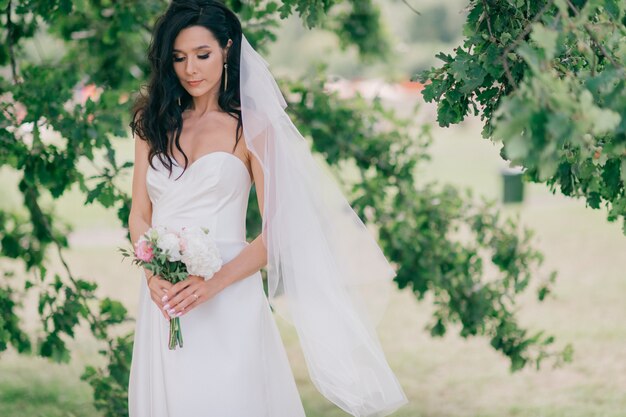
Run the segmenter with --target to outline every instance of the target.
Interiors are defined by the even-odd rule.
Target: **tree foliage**
[[[603,205],[608,209],[608,221],[622,220],[625,235],[626,197],[624,185],[626,176],[626,2],[614,0],[471,0],[464,30],[465,40],[452,54],[438,54],[444,65],[423,72],[418,76],[422,81],[431,83],[423,91],[424,99],[438,103],[438,123],[443,126],[461,122],[469,114],[480,115],[484,121],[483,137],[503,142],[502,157],[525,168],[525,178],[531,181],[546,183],[553,192],[559,191],[565,195],[585,198],[587,205],[595,209]]]
[[[0,256],[20,261],[3,266],[4,279],[0,285],[0,352],[12,345],[18,352],[30,352],[62,362],[71,360],[65,341],[74,337],[77,326],[86,324],[103,347],[100,352],[108,362],[104,368],[87,367],[82,377],[93,386],[96,406],[108,416],[126,415],[126,392],[132,347],[132,334],[114,336],[116,326],[130,320],[122,303],[98,296],[98,286],[88,277],[77,277],[65,258],[71,226],[61,222],[55,211],[55,201],[75,186],[84,194],[85,204],[98,204],[117,211],[121,226],[127,226],[130,198],[118,184],[128,180],[132,162],[118,160],[113,140],[126,137],[131,98],[148,76],[145,51],[154,19],[168,5],[162,0],[131,2],[77,0],[1,0],[0,61],[10,76],[0,78],[0,167],[19,176],[17,191],[22,199],[20,208],[0,207]],[[529,287],[532,276],[538,275],[536,294],[541,301],[549,291],[555,274],[541,272],[542,254],[532,247],[531,232],[520,228],[514,220],[503,220],[491,202],[477,202],[459,189],[434,183],[416,184],[412,175],[416,167],[428,161],[429,130],[426,125],[417,134],[408,120],[400,120],[377,100],[372,103],[361,98],[343,99],[325,90],[323,68],[307,81],[281,80],[281,84],[288,98],[290,115],[318,153],[340,174],[340,168],[347,165],[359,171],[358,181],[342,181],[354,207],[363,220],[377,225],[384,252],[398,267],[397,286],[412,290],[420,300],[431,291],[437,308],[428,329],[435,337],[458,325],[462,336],[485,335],[494,348],[511,358],[511,369],[519,369],[529,363],[538,365],[550,355],[556,363],[569,359],[569,347],[559,351],[551,347],[554,338],[520,328],[515,316],[515,298]],[[296,0],[247,2],[231,0],[226,3],[240,15],[248,39],[259,49],[274,39],[279,20],[296,12],[308,26],[321,25],[322,16],[329,19],[321,26],[340,35],[344,45],[356,45],[365,57],[385,42],[377,8],[369,1]],[[21,325],[19,300],[26,291],[37,294],[42,337],[34,344]],[[63,42],[58,52],[39,55],[26,54],[26,44],[43,34]],[[258,233],[260,220],[252,195],[248,233]],[[62,271],[53,273],[47,269],[54,255],[61,261]],[[83,101],[75,96],[76,89],[93,88],[93,94]],[[496,274],[485,271],[487,262],[495,266]]]
[[[492,346],[510,358],[512,370],[520,369],[529,363],[538,366],[547,356],[558,362],[571,359],[571,346],[559,351],[546,349],[555,339],[540,332],[531,335],[519,326],[514,314],[516,297],[527,288],[543,261],[543,255],[531,246],[532,231],[520,227],[517,221],[510,219],[503,220],[491,201],[476,202],[469,190],[463,191],[449,185],[440,185],[435,182],[416,184],[413,175],[415,169],[429,161],[428,148],[432,140],[427,124],[416,135],[408,120],[399,119],[377,100],[372,103],[360,97],[347,100],[326,92],[321,81],[307,83],[293,82],[287,87],[297,98],[290,102],[291,113],[303,133],[313,138],[313,150],[321,153],[333,167],[357,167],[359,180],[345,186],[352,197],[351,203],[361,218],[376,225],[385,254],[398,266],[396,282],[400,289],[410,288],[420,300],[431,291],[436,307],[432,322],[426,326],[433,336],[443,336],[451,324],[461,324],[460,335],[464,337],[479,335],[488,336]],[[552,272],[537,280],[537,298],[542,301],[549,292],[557,273]],[[486,273],[484,262],[490,262],[498,272],[495,276]]]

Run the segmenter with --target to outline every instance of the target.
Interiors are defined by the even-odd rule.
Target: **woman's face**
[[[210,92],[215,94],[219,93],[221,79],[224,68],[225,57],[228,47],[233,43],[230,39],[226,48],[222,49],[211,31],[202,26],[191,26],[180,31],[174,42],[173,51],[173,66],[180,83],[191,96],[198,97]]]

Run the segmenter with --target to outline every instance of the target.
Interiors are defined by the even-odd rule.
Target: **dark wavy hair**
[[[214,0],[173,0],[164,14],[157,19],[148,51],[151,72],[146,93],[140,92],[133,106],[130,126],[133,136],[137,134],[150,145],[149,162],[153,169],[152,160],[155,154],[169,171],[171,176],[173,162],[172,157],[173,145],[181,152],[185,160],[184,170],[188,165],[188,158],[181,148],[179,141],[182,130],[182,113],[192,102],[192,98],[182,86],[173,68],[173,42],[181,30],[191,26],[202,26],[211,31],[221,47],[225,48],[229,39],[233,40],[226,57],[228,84],[224,90],[224,76],[221,82],[218,104],[221,109],[238,120],[233,151],[241,137],[242,123],[240,105],[240,90],[239,75],[242,32],[241,23],[235,14],[221,2]]]

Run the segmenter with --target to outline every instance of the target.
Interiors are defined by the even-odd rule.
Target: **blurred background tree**
[[[147,77],[146,49],[155,17],[168,6],[165,0],[138,2],[56,0],[1,0],[0,50],[2,111],[0,115],[0,166],[3,172],[0,232],[3,280],[0,286],[0,352],[9,348],[67,363],[71,357],[68,343],[84,323],[101,343],[105,366],[87,366],[82,377],[93,386],[95,406],[108,416],[126,415],[126,390],[132,345],[132,333],[120,333],[119,326],[130,321],[123,303],[100,295],[96,281],[76,274],[66,255],[73,226],[55,209],[60,198],[75,189],[82,193],[84,205],[97,204],[117,214],[121,228],[126,226],[130,201],[128,188],[132,156],[120,151],[128,141],[129,110],[134,96]],[[304,65],[306,77],[281,77],[281,86],[287,95],[289,116],[310,140],[313,151],[336,173],[359,216],[375,228],[386,255],[397,266],[396,286],[414,293],[419,300],[430,294],[434,305],[432,320],[426,327],[433,336],[442,336],[451,325],[464,337],[479,335],[487,337],[493,348],[507,356],[514,371],[528,364],[539,366],[546,357],[556,364],[571,358],[571,347],[553,348],[554,338],[539,331],[531,332],[518,324],[516,299],[531,287],[540,301],[548,294],[556,273],[542,271],[543,254],[532,246],[532,232],[511,219],[503,219],[492,202],[475,199],[469,191],[436,182],[414,181],[415,170],[429,161],[430,125],[416,125],[383,106],[380,99],[367,100],[359,95],[347,99],[326,89],[328,67]],[[381,21],[379,6],[370,0],[296,0],[247,2],[231,0],[225,2],[240,16],[247,38],[263,53],[270,49],[282,19],[295,14],[306,28],[315,28],[335,38],[347,53],[357,53],[360,60],[353,75],[402,54]],[[447,10],[437,5],[420,15],[404,13],[419,29],[409,32],[407,40],[421,41],[427,32],[435,47],[455,36],[451,25],[431,31],[419,19],[438,19]],[[40,327],[30,331],[23,326],[21,302],[31,295],[36,295]],[[258,234],[260,218],[253,192],[248,215],[249,236]],[[414,68],[425,68],[425,62],[409,64]],[[58,270],[50,266],[54,258],[62,267]]]
[[[420,73],[418,78],[424,82],[431,81],[424,91],[425,100],[438,103],[438,124],[445,126],[461,122],[470,114],[479,115],[484,121],[483,136],[504,144],[501,154],[503,158],[525,168],[525,180],[547,184],[553,192],[560,192],[567,196],[584,198],[588,206],[595,209],[605,206],[609,222],[621,220],[623,230],[626,235],[626,66],[626,2],[615,0],[514,0],[471,0],[468,6],[468,17],[463,29],[464,41],[451,53],[441,53],[437,56],[445,64]]]

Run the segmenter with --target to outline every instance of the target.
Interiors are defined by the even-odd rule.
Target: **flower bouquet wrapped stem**
[[[150,229],[139,238],[135,245],[134,250],[120,248],[123,257],[132,258],[132,263],[140,266],[148,270],[173,284],[185,280],[190,275],[201,276],[206,280],[212,277],[222,266],[222,259],[215,243],[206,228],[182,228],[178,234],[160,226]],[[178,346],[183,347],[182,331],[179,317],[172,317],[169,322],[168,348],[173,351]]]

